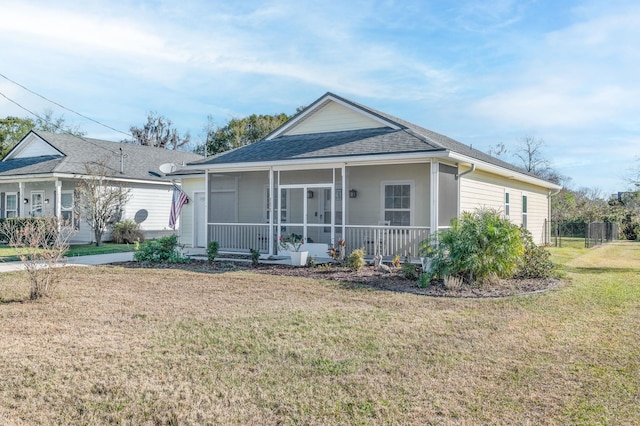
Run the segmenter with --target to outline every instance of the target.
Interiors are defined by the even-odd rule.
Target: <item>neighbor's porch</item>
[[[368,256],[379,254],[383,256],[418,257],[420,242],[428,238],[434,228],[445,228],[458,213],[457,168],[435,162],[426,161],[413,163],[346,166],[346,164],[313,168],[299,169],[272,168],[252,171],[230,171],[223,173],[207,174],[206,198],[207,214],[207,242],[217,241],[222,252],[247,252],[254,249],[265,255],[282,254],[279,239],[294,235],[305,239],[304,248],[311,256],[326,257],[328,249],[336,246],[341,239],[346,242],[346,253],[362,247]]]

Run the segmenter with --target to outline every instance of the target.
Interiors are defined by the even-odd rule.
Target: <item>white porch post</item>
[[[341,199],[342,205],[342,239],[346,241],[346,219],[347,215],[346,206],[346,200],[349,193],[349,189],[347,188],[346,171],[346,163],[343,163],[341,167],[342,181],[342,201]]]
[[[61,197],[62,183],[60,180],[56,179],[55,184],[55,215],[59,220],[61,216]]]
[[[438,189],[439,185],[439,163],[436,159],[430,163],[430,171],[431,175],[430,184],[430,195],[431,199],[430,208],[430,233],[433,234],[438,231],[439,218],[438,217],[439,193]]]
[[[22,217],[26,217],[25,214],[24,210],[26,209],[25,205],[23,202],[23,198],[27,198],[25,193],[24,192],[24,182],[20,181],[18,184],[19,199],[17,201],[19,212],[19,216]]]
[[[274,220],[277,225],[276,236],[278,242],[280,241],[281,233],[281,211],[282,205],[281,201],[280,176],[280,169],[277,172],[277,196],[278,194],[277,201],[278,199],[277,208],[277,213],[276,211],[277,218]],[[274,195],[272,193],[272,198]]]
[[[275,193],[274,188],[273,167],[269,167],[269,187],[268,191],[269,195],[269,207],[268,205],[269,213],[268,242],[269,246],[268,253],[270,256],[274,254],[273,252],[274,242],[274,226],[273,228],[275,214],[274,209],[274,199]]]

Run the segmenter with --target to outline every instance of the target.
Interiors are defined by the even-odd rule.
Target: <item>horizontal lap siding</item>
[[[462,177],[460,181],[460,208],[461,212],[471,212],[479,208],[492,208],[504,213],[504,198],[505,186],[498,181],[494,177],[476,172]]]
[[[548,197],[548,189],[482,172],[478,171],[464,176],[460,181],[461,211],[471,212],[481,207],[492,208],[504,213],[505,190],[510,193],[510,221],[517,225],[522,225],[522,196],[527,194],[528,200],[528,228],[537,244],[545,243],[545,221],[548,217],[549,202]]]
[[[292,129],[285,133],[289,135],[317,133],[336,131],[341,131],[363,129],[383,127],[379,122],[372,120],[341,105],[331,102],[323,107],[308,119],[303,121]]]
[[[166,231],[170,229],[168,225],[172,196],[172,187],[164,185],[160,186],[144,185],[131,188],[130,198],[125,207],[125,212],[124,219],[129,219],[134,220],[137,214],[144,217],[146,211],[146,217],[140,224],[142,231]]]

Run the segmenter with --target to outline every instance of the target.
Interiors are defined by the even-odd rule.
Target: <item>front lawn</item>
[[[558,289],[540,295],[499,299],[464,299],[434,298],[376,290],[343,283],[245,272],[209,273],[173,269],[61,268],[64,279],[55,298],[22,304],[30,288],[23,273],[0,274],[0,340],[3,346],[0,357],[0,421],[10,424],[539,424],[635,424],[640,416],[640,243],[618,243],[568,254],[554,248],[554,258],[562,259],[567,280]]]
[[[110,253],[129,252],[135,250],[135,245],[127,244],[104,243],[98,247],[93,244],[82,244],[72,245],[65,255],[69,257]],[[20,259],[17,256],[18,251],[14,248],[4,244],[0,244],[0,261],[16,261]]]

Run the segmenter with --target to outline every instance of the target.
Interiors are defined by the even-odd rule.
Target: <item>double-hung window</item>
[[[383,182],[383,217],[385,222],[392,226],[410,226],[412,214],[412,190],[413,184],[410,182]]]
[[[5,218],[17,217],[17,206],[18,208],[17,199],[17,193],[5,193]]]
[[[61,216],[62,222],[64,226],[75,227],[74,218],[74,211],[73,213],[74,205],[74,195],[73,191],[61,191]]]
[[[504,212],[505,218],[509,219],[510,215],[510,194],[507,190],[505,193],[504,210]]]
[[[527,195],[522,194],[522,224],[523,228],[527,229],[527,225],[528,207],[528,199]]]

